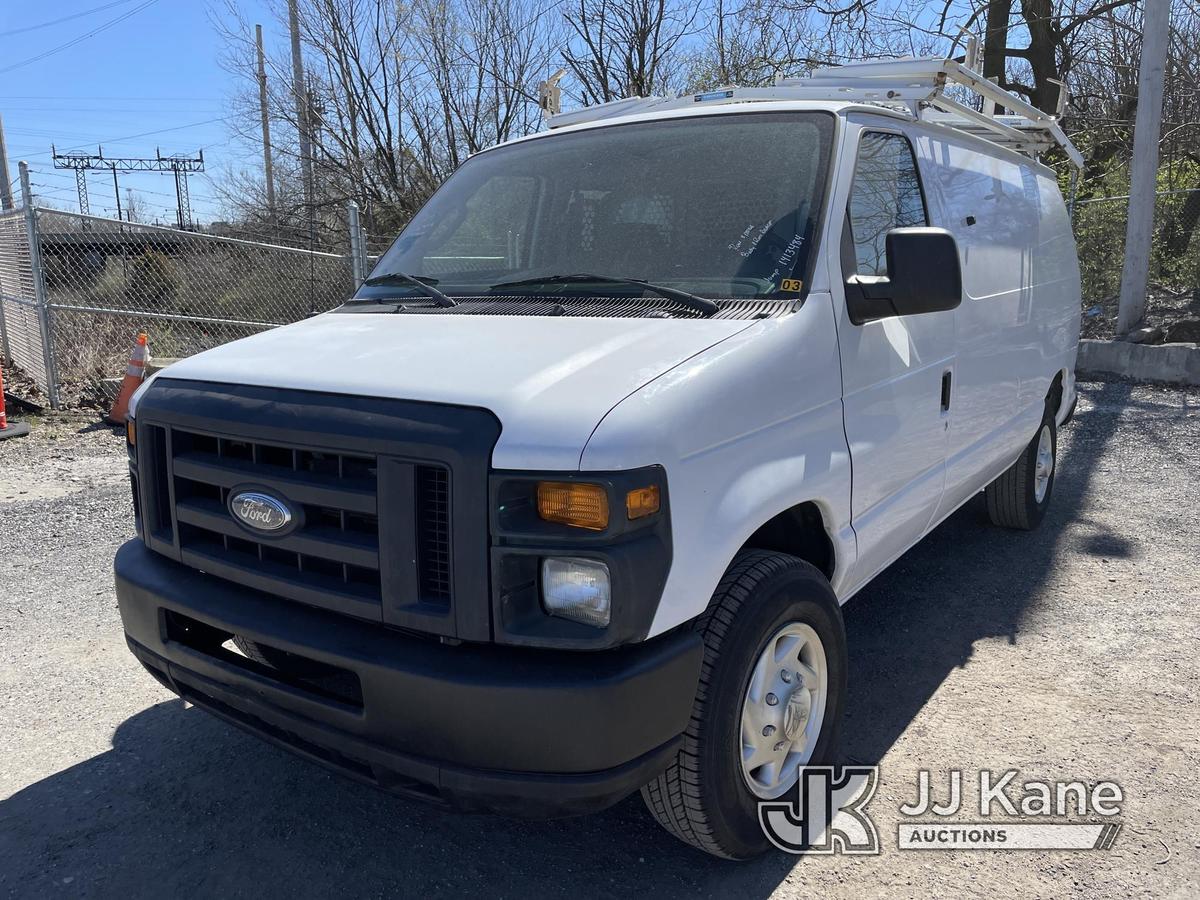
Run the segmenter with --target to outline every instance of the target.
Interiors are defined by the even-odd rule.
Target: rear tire
[[[1031,530],[1037,527],[1044,517],[1052,496],[1057,459],[1057,429],[1052,411],[1048,407],[1044,418],[1032,440],[1015,463],[985,489],[989,519],[996,525],[1019,530]]]
[[[825,576],[807,562],[786,554],[755,550],[740,552],[724,576],[707,611],[692,625],[704,640],[704,659],[696,698],[680,752],[669,768],[641,790],[643,798],[654,819],[677,838],[714,856],[732,859],[752,858],[772,848],[759,823],[758,803],[769,796],[785,796],[794,784],[801,764],[828,765],[834,762],[846,691],[846,643],[840,606]],[[789,742],[776,761],[752,770],[757,750],[747,740],[747,715],[768,714],[772,738],[788,737]],[[764,788],[768,767],[787,774]],[[760,703],[751,704],[756,692]]]

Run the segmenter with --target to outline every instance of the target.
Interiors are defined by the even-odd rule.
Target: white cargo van
[[[115,557],[117,591],[130,649],[160,681],[194,704],[309,758],[393,791],[467,808],[543,817],[599,810],[640,789],[652,814],[677,837],[717,855],[743,859],[767,849],[755,805],[792,789],[802,765],[834,762],[848,669],[840,605],[961,505],[982,491],[998,526],[1035,528],[1052,499],[1057,430],[1072,414],[1081,288],[1071,228],[1054,173],[1035,158],[1044,151],[1079,158],[1055,122],[952,61],[913,60],[824,71],[803,82],[618,103],[554,117],[549,131],[482,151],[464,164],[413,219],[352,299],[333,312],[217,348],[171,366],[137,393],[128,434],[138,533]]]

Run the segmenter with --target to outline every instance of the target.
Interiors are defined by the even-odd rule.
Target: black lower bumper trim
[[[628,796],[664,770],[679,750],[681,736],[625,764],[602,772],[575,774],[544,774],[474,770],[438,765],[342,735],[334,734],[318,725],[262,708],[250,712],[245,697],[233,698],[223,686],[173,665],[127,637],[128,647],[158,681],[194,705],[262,739],[348,777],[398,795],[465,811],[494,812],[526,818],[551,818],[600,811]]]
[[[190,570],[131,541],[120,549],[116,562],[117,595],[130,648],[155,677],[193,704],[283,747],[354,778],[400,794],[468,809],[539,818],[593,812],[619,801],[661,772],[676,754],[692,707],[702,653],[698,637],[686,630],[620,650],[589,652],[550,651],[477,645],[446,646],[265,595]],[[182,641],[165,626],[171,614],[181,615],[217,636],[236,635],[353,673],[362,685],[361,709],[271,677],[269,667],[235,665],[200,640]]]

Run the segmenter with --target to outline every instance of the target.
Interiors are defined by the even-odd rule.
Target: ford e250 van
[[[521,816],[557,816],[599,810],[640,789],[652,815],[677,837],[713,854],[744,859],[768,848],[755,807],[794,788],[802,765],[834,763],[846,692],[847,654],[840,606],[946,517],[982,491],[997,526],[1036,528],[1053,498],[1057,429],[1072,415],[1081,290],[1072,231],[1055,176],[1037,153],[1075,154],[1052,118],[1003,93],[1001,105],[1019,114],[996,119],[949,96],[948,86],[1002,94],[959,63],[918,60],[821,72],[802,82],[665,99],[639,99],[558,116],[547,131],[483,151],[466,162],[416,215],[350,301],[329,313],[204,352],[167,368],[136,394],[128,436],[138,530],[114,561],[120,610],[131,651],[163,684],[200,708],[348,775],[409,796]]]

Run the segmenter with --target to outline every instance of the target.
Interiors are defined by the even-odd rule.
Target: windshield
[[[578,273],[641,280],[710,298],[759,297],[777,293],[784,278],[807,278],[813,238],[823,198],[834,119],[826,113],[730,114],[605,127],[539,138],[481,153],[467,161],[421,209],[374,268],[375,278],[398,272],[428,280],[448,296],[478,295],[507,282]],[[558,293],[563,287],[532,284],[496,288],[504,293]],[[589,283],[584,286],[590,295],[627,291],[627,287]],[[362,287],[359,298],[395,293],[396,287]]]

